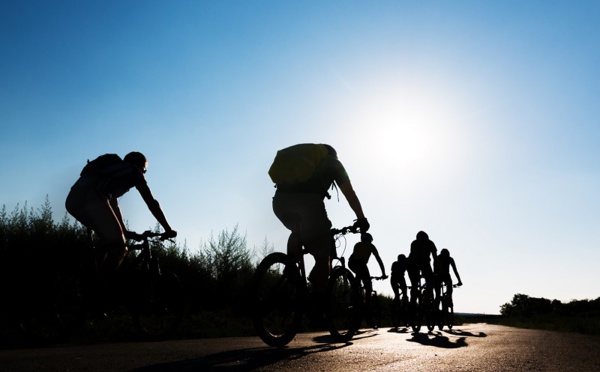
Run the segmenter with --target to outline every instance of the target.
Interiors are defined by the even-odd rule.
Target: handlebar
[[[141,241],[156,237],[158,237],[161,241],[166,240],[172,239],[173,238],[177,235],[176,232],[167,232],[159,233],[148,230],[140,234],[133,232],[132,233],[131,239],[137,241]]]
[[[388,276],[386,275],[384,276],[375,277],[371,276],[372,281],[373,279],[378,280],[384,280],[388,278]]]
[[[349,226],[339,229],[333,228],[331,229],[331,233],[333,236],[338,235],[345,235],[349,233],[360,233],[360,229],[358,227],[354,226]]]

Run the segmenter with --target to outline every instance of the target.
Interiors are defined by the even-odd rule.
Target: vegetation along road
[[[348,344],[330,343],[327,333],[313,333],[301,334],[284,349],[267,348],[259,339],[255,337],[182,340],[148,343],[124,343],[93,345],[72,345],[43,348],[0,351],[0,371],[136,371],[141,372],[231,370],[326,371],[516,371],[600,371],[600,337],[577,334],[524,329],[484,324],[468,324],[457,327],[451,332],[443,331],[415,334],[405,331],[395,331],[388,329],[364,330]]]

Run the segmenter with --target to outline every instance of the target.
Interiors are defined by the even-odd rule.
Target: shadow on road
[[[180,371],[211,371],[215,370],[224,371],[245,371],[267,366],[284,360],[288,362],[296,360],[315,353],[325,352],[346,347],[353,343],[341,344],[337,343],[335,344],[323,343],[315,346],[292,348],[294,347],[276,348],[265,347],[235,350],[218,353],[195,359],[160,364],[138,368],[131,372],[149,372]]]
[[[487,334],[480,332],[477,334],[463,331],[454,329],[456,330],[443,332],[439,331],[438,332],[420,333],[413,333],[413,338],[407,341],[419,343],[423,345],[445,348],[459,348],[468,346],[466,339],[468,337],[487,337]],[[453,340],[443,334],[446,333],[459,337]]]
[[[462,331],[458,329],[451,330],[453,331],[421,333],[413,333],[413,337],[407,341],[420,343],[422,345],[440,347],[448,349],[456,349],[461,347],[470,346],[467,343],[467,337],[488,337],[484,332],[474,333]],[[453,340],[445,336],[444,337],[444,332],[459,337]]]
[[[461,330],[453,329],[455,330],[447,331],[446,332],[451,334],[454,335],[469,337],[487,337],[487,334],[483,332],[479,332],[478,334],[470,333],[472,332],[466,332]]]
[[[406,341],[412,342],[416,342],[428,346],[432,346],[444,348],[457,348],[469,346],[466,341],[466,337],[460,337],[454,341],[451,341],[448,337],[444,336],[441,332],[429,332],[428,334],[422,333],[414,333],[412,338]]]

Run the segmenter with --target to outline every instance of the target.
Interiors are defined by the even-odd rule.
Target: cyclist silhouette
[[[331,235],[330,231],[332,224],[327,215],[324,202],[325,197],[329,198],[328,189],[336,184],[342,192],[357,218],[355,226],[360,227],[362,232],[367,232],[369,224],[363,212],[361,204],[354,190],[344,166],[338,159],[336,150],[328,144],[300,144],[279,151],[277,155],[289,152],[293,153],[293,159],[282,168],[295,174],[303,172],[303,166],[311,163],[310,173],[307,180],[294,181],[290,182],[276,181],[273,170],[278,158],[276,157],[269,173],[276,184],[276,190],[273,200],[273,211],[283,225],[291,231],[287,246],[287,253],[292,256],[302,255],[302,244],[315,260],[315,264],[309,275],[309,279],[313,286],[317,304],[321,305],[326,291],[328,278],[331,267]]]
[[[100,239],[95,245],[96,251],[96,265],[100,274],[116,270],[120,265],[127,252],[126,243],[126,238],[134,238],[138,235],[127,230],[119,207],[118,198],[125,194],[131,187],[136,187],[151,212],[164,229],[168,236],[174,237],[178,234],[171,228],[158,202],[152,194],[144,176],[148,163],[146,158],[141,152],[129,152],[121,162],[117,156],[117,161],[98,170],[93,174],[83,174],[72,187],[66,199],[66,209],[72,216],[85,226],[93,230]]]
[[[361,233],[361,241],[355,244],[353,251],[348,262],[348,267],[355,273],[357,280],[362,281],[365,291],[365,302],[367,305],[367,309],[370,309],[369,305],[371,300],[372,285],[370,272],[367,265],[370,258],[371,254],[375,257],[380,267],[383,279],[387,278],[384,265],[376,247],[372,244],[373,238],[370,233]]]
[[[394,299],[399,299],[400,290],[406,299],[407,297],[407,286],[405,278],[405,274],[407,270],[408,266],[407,257],[403,254],[399,254],[397,260],[392,264],[391,271],[391,277],[390,281],[394,294]]]
[[[415,305],[418,294],[418,286],[421,276],[424,277],[426,284],[426,289],[429,293],[430,296],[433,296],[433,290],[434,282],[433,273],[430,262],[430,256],[436,258],[437,249],[435,245],[424,231],[419,231],[416,236],[416,240],[411,243],[410,253],[408,259],[408,272],[411,283],[411,304]]]
[[[456,267],[455,260],[451,257],[448,249],[443,248],[434,263],[435,286],[436,298],[435,302],[437,309],[439,306],[441,289],[444,282],[447,286],[447,292],[451,297],[453,290],[453,284],[450,272],[450,268],[451,266],[458,281],[457,286],[461,286],[462,282]]]

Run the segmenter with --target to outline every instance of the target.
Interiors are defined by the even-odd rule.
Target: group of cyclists
[[[462,282],[454,261],[447,248],[443,248],[438,256],[436,246],[424,231],[419,231],[415,239],[411,244],[409,256],[399,254],[396,261],[392,264],[390,282],[394,295],[394,301],[400,300],[400,294],[414,305],[418,296],[420,278],[425,278],[426,291],[430,291],[430,298],[434,299],[435,308],[439,308],[442,285],[446,284],[448,293],[451,297],[453,286],[453,282],[450,272],[451,267],[458,281],[456,285],[461,286]],[[369,304],[371,300],[372,287],[371,276],[367,265],[371,254],[376,259],[381,271],[381,279],[387,279],[385,267],[376,247],[372,244],[373,238],[370,233],[362,233],[360,242],[355,245],[354,250],[349,260],[349,267],[361,282],[365,289],[365,303]],[[411,284],[410,298],[407,292],[407,285],[405,277],[407,273]],[[431,258],[433,258],[433,270],[431,264]],[[435,289],[435,297],[432,295]]]
[[[370,226],[349,177],[334,148],[326,144],[305,143],[292,146],[278,151],[269,173],[276,188],[272,203],[274,214],[290,232],[287,244],[287,253],[291,256],[302,255],[302,246],[315,258],[315,264],[309,275],[317,305],[323,304],[331,265],[331,230],[332,224],[327,215],[324,200],[330,198],[329,191],[334,188],[341,190],[356,217],[354,225],[361,233],[361,241],[357,243],[349,260],[349,267],[364,284],[365,292],[370,296],[372,285],[367,264],[371,255],[375,257],[381,269],[382,277],[387,277],[384,265],[368,231]],[[119,208],[118,199],[133,187],[137,189],[151,212],[169,236],[174,237],[178,234],[170,226],[158,202],[152,194],[145,178],[148,161],[141,152],[130,152],[122,160],[117,156],[113,156],[92,171],[83,172],[71,189],[66,200],[66,210],[81,223],[94,231],[99,238],[97,246],[98,272],[107,275],[118,268],[127,252],[126,243],[127,238],[135,238],[136,234],[127,230]],[[421,231],[412,243],[409,256],[399,255],[391,270],[391,281],[394,294],[398,297],[400,289],[405,294],[407,288],[403,273],[407,272],[411,282],[411,297],[415,298],[416,284],[422,274],[429,288],[435,288],[439,294],[439,283],[446,282],[452,288],[449,268],[451,265],[460,285],[461,281],[454,262],[447,249],[443,249],[438,257],[435,245],[428,237],[426,233]],[[431,267],[430,255],[434,260],[434,271]]]
[[[391,284],[394,294],[394,300],[398,301],[401,292],[404,298],[408,298],[407,287],[405,276],[407,272],[411,283],[410,300],[411,304],[414,305],[418,296],[419,284],[422,277],[425,281],[425,289],[429,292],[430,298],[434,298],[435,309],[439,307],[441,289],[444,284],[447,286],[449,295],[452,294],[453,283],[450,271],[451,266],[458,281],[456,285],[461,286],[462,282],[454,260],[450,255],[449,249],[445,248],[441,250],[439,255],[437,255],[437,249],[434,243],[424,231],[419,231],[416,236],[416,239],[411,243],[409,257],[399,253],[397,260],[392,264],[391,273]],[[431,259],[433,259],[433,270],[431,264]],[[435,297],[432,295],[435,289]]]

